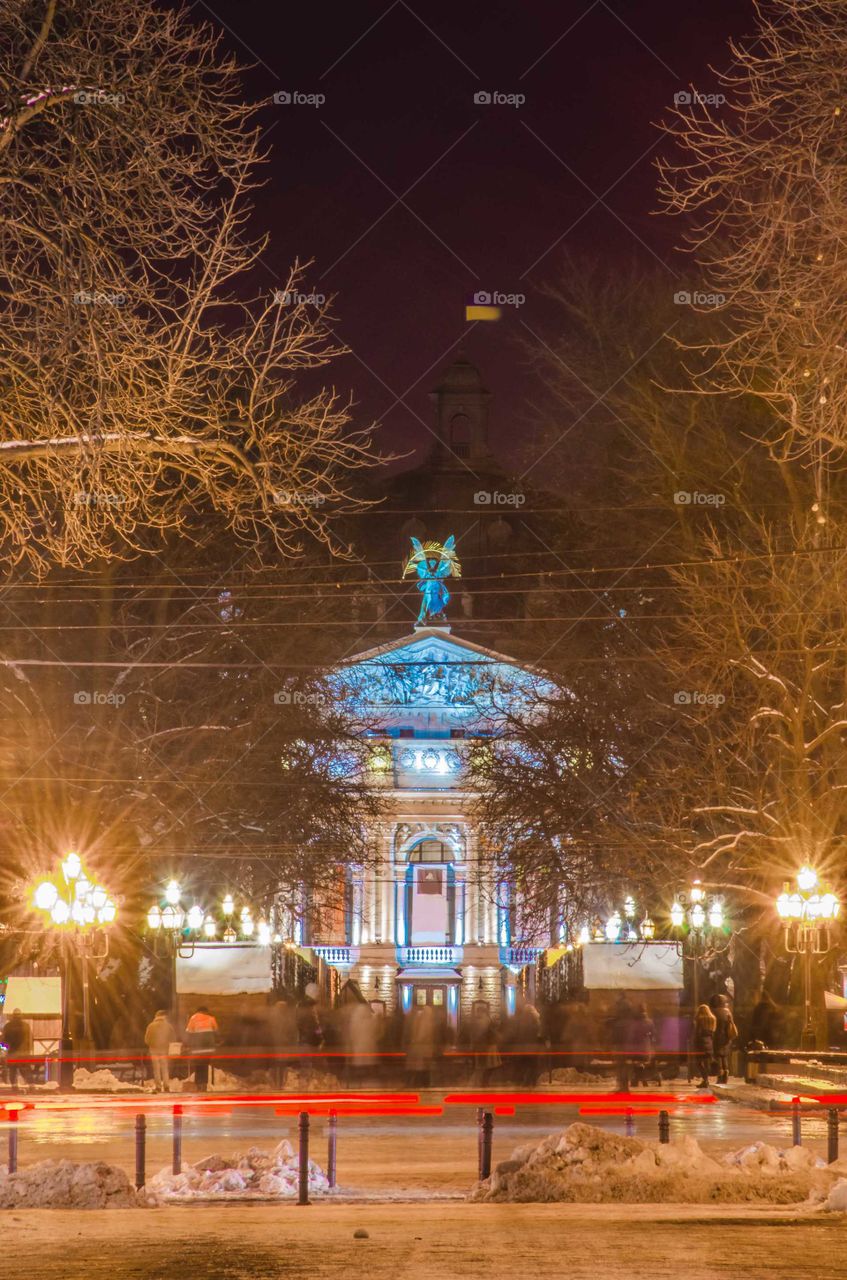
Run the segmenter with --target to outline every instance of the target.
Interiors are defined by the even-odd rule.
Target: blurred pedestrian
[[[342,987],[339,996],[338,1019],[344,1057],[342,1069],[343,1076],[352,1083],[361,1082],[374,1068],[377,1062],[377,1020],[358,983],[350,978]]]
[[[30,1025],[24,1018],[20,1009],[16,1008],[6,1021],[0,1039],[6,1047],[10,1087],[15,1092],[20,1090],[19,1079],[26,1087],[28,1084],[28,1068],[25,1064],[32,1054],[32,1034]]]
[[[169,1064],[170,1045],[174,1039],[175,1033],[165,1010],[158,1010],[146,1028],[144,1040],[149,1052],[152,1069],[155,1091],[168,1092],[170,1087]]]
[[[717,1069],[717,1084],[728,1084],[729,1070],[729,1060],[732,1047],[738,1037],[738,1030],[734,1020],[728,997],[720,993],[712,998],[710,1006],[716,1021],[714,1036],[714,1051]]]
[[[409,1084],[426,1088],[432,1086],[434,1066],[438,1047],[439,1026],[435,1008],[428,1004],[416,1007],[408,1022],[406,1056],[406,1071]]]
[[[206,1006],[199,1006],[187,1023],[186,1030],[190,1052],[194,1058],[194,1071],[196,1090],[203,1092],[208,1090],[210,1062],[210,1051],[214,1049],[218,1042],[219,1030],[217,1022]]]
[[[316,1066],[316,1057],[319,1056],[324,1037],[318,1006],[320,992],[316,983],[310,982],[305,987],[303,996],[298,1003],[296,1010],[296,1018],[298,1049],[301,1071],[312,1077]]]
[[[540,1013],[533,1003],[520,996],[514,1020],[513,1032],[515,1045],[519,1052],[515,1060],[517,1082],[525,1087],[535,1088],[541,1067],[542,1030]]]
[[[291,999],[278,999],[272,1007],[270,1017],[270,1034],[273,1051],[273,1062],[272,1077],[277,1089],[284,1085],[286,1066],[296,1054],[298,1040],[296,1010]]]
[[[650,1069],[653,1063],[655,1050],[655,1025],[648,1012],[646,1004],[640,1003],[637,1008],[630,1025],[630,1040],[629,1047],[631,1052],[632,1080],[634,1084],[647,1086]]]
[[[629,1092],[630,1080],[630,1060],[629,1056],[632,1038],[632,1026],[635,1015],[633,1005],[626,994],[622,993],[617,999],[609,1022],[610,1044],[614,1057],[618,1091],[624,1093]]]
[[[479,1000],[474,1005],[470,1020],[469,1037],[469,1045],[472,1056],[472,1081],[478,1085],[483,1087],[489,1084],[492,1073],[500,1068],[502,1060],[498,1051],[496,1027],[487,1003]]]
[[[769,993],[763,992],[751,1015],[750,1034],[750,1040],[761,1041],[766,1048],[783,1048],[784,1034],[784,1018],[781,1010]]]
[[[696,1010],[693,1029],[693,1041],[692,1046],[696,1063],[700,1071],[701,1077],[697,1087],[702,1088],[708,1088],[713,1059],[715,1051],[714,1036],[717,1024],[716,1018],[707,1004],[700,1004]]]

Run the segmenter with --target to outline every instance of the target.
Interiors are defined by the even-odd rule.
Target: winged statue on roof
[[[416,586],[422,597],[420,610],[417,621],[418,626],[428,623],[438,625],[446,622],[445,609],[451,597],[444,580],[449,577],[461,577],[461,566],[457,558],[455,546],[455,536],[451,534],[444,542],[428,541],[423,543],[415,537],[411,537],[412,549],[403,569],[403,578],[416,575],[418,580]]]

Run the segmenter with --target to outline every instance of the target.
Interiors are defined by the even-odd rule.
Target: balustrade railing
[[[397,957],[400,964],[406,966],[435,964],[456,965],[462,961],[463,947],[456,945],[435,946],[405,946],[397,948]]]

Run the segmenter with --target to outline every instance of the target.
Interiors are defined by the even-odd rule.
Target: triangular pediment
[[[371,714],[387,725],[425,720],[429,724],[470,728],[490,722],[505,699],[517,698],[542,684],[551,687],[541,672],[499,653],[454,635],[446,628],[419,628],[411,635],[354,656],[336,669],[330,679],[337,693],[357,715]]]

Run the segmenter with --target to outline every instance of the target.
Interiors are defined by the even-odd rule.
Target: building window
[[[434,839],[428,839],[417,844],[409,853],[407,862],[414,863],[428,862],[433,863],[444,863],[451,862],[454,856],[452,850],[442,842]]]

